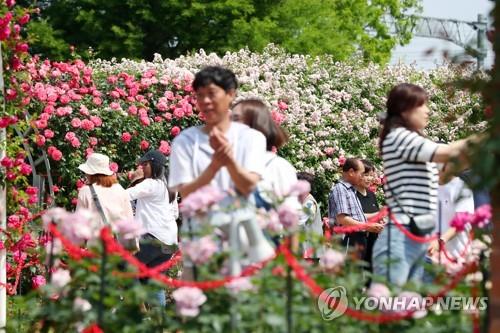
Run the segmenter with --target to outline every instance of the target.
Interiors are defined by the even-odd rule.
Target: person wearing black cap
[[[166,166],[167,158],[158,150],[150,150],[138,160],[138,167],[132,176],[136,179],[143,179],[142,181],[127,189],[130,200],[137,200],[136,211],[136,219],[141,222],[146,233],[141,239],[140,250],[136,255],[138,259],[149,267],[154,267],[170,259],[177,246],[178,241],[177,234],[178,233],[176,219],[178,216],[178,208],[176,199],[176,195],[170,195],[168,189],[166,177]],[[164,290],[161,290],[158,295],[160,304],[165,305],[166,303]]]

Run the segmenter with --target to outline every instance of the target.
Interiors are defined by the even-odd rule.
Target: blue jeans
[[[384,277],[391,283],[402,286],[409,281],[421,282],[423,275],[423,260],[425,256],[428,244],[424,243],[419,243],[412,240],[404,234],[392,222],[387,224],[374,244],[372,256],[373,271],[374,275]],[[396,215],[397,222],[409,222],[408,216]]]

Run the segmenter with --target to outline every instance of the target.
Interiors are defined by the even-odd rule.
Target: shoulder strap
[[[385,185],[386,185],[388,190],[391,192],[391,196],[394,200],[395,201],[397,206],[402,210],[403,214],[409,216],[407,217],[413,218],[414,216],[414,215],[407,212],[405,210],[395,195],[394,192],[389,185],[389,184],[388,180]]]
[[[90,185],[89,186],[91,191],[92,197],[94,201],[96,207],[104,223],[104,224],[108,225],[109,224],[107,220],[100,202],[97,194],[93,186],[93,184],[92,184]]]

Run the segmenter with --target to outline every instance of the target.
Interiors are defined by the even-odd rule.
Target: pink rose
[[[141,222],[135,219],[129,220],[119,220],[115,222],[113,226],[116,232],[124,238],[128,240],[133,239],[142,235],[146,232],[143,227]]]
[[[331,249],[327,249],[324,253],[319,262],[320,266],[328,270],[338,269],[340,266],[344,264],[345,258],[344,254],[338,251]]]
[[[22,223],[20,217],[17,215],[10,215],[7,219],[7,224],[9,228],[16,229],[20,227]]]
[[[82,105],[84,104],[80,105],[80,114],[84,115],[85,116],[89,116],[90,112],[89,114],[88,108],[84,105]]]
[[[0,164],[4,167],[8,168],[12,168],[14,165],[14,160],[10,158],[7,156],[6,156],[1,160]]]
[[[242,291],[250,291],[255,289],[255,288],[251,281],[249,277],[242,277],[235,279],[230,282],[226,284],[226,288],[230,290],[231,292],[236,294]]]
[[[35,140],[37,145],[41,147],[42,146],[45,144],[46,140],[45,136],[41,135],[36,135],[36,139]]]
[[[378,299],[382,298],[386,298],[390,297],[390,291],[386,285],[379,283],[377,283],[373,282],[367,292],[367,295]]]
[[[71,126],[75,128],[79,128],[81,125],[81,120],[78,118],[73,118],[71,121]]]
[[[180,208],[180,211],[188,217],[193,216],[200,212],[206,212],[209,207],[214,204],[218,202],[224,198],[224,194],[217,189],[209,185],[207,185],[190,194],[184,199]]]
[[[44,276],[40,275],[35,275],[37,276],[32,277],[32,285],[33,289],[37,289],[40,287],[45,285],[46,284],[46,280]]]
[[[278,104],[278,108],[281,110],[286,110],[288,109],[288,105],[284,102],[283,101],[279,101]]]
[[[35,126],[39,129],[43,129],[47,127],[48,126],[48,122],[45,120],[41,119],[36,121],[35,122]]]
[[[44,136],[48,139],[50,139],[54,137],[54,132],[52,130],[48,129],[47,129],[45,130],[44,131]]]
[[[54,150],[53,150],[51,154],[50,153],[50,157],[55,161],[57,161],[61,160],[62,156],[62,152],[57,149],[56,149]]]
[[[26,14],[23,15],[18,21],[18,22],[20,25],[24,25],[29,22],[30,18],[30,15],[26,13]]]
[[[325,151],[324,149],[326,155],[330,157],[334,154],[335,149],[332,147],[327,147],[326,149],[325,147]]]
[[[28,195],[36,195],[38,192],[38,188],[32,186],[28,186],[25,191]]]
[[[146,150],[148,149],[150,145],[148,141],[144,140],[141,140],[140,145],[141,150]]]
[[[166,155],[170,154],[171,148],[168,142],[167,141],[161,140],[160,143],[160,145],[158,149],[161,152],[165,155]]]
[[[450,226],[455,228],[458,231],[462,231],[464,230],[466,225],[471,223],[474,217],[474,215],[467,212],[457,212],[450,222]]]
[[[299,180],[290,188],[289,193],[289,195],[292,196],[303,197],[308,195],[311,189],[310,183],[304,180]]]
[[[111,162],[109,166],[110,170],[116,173],[118,171],[119,167],[117,163],[115,162]]]
[[[71,139],[70,143],[72,147],[77,148],[81,146],[81,144],[78,138],[74,137],[76,138]]]
[[[199,307],[206,302],[207,299],[201,289],[194,287],[182,287],[175,290],[172,294],[172,296],[176,302],[176,309],[178,314],[185,317],[196,317],[199,313]]]
[[[102,99],[98,97],[94,97],[93,99],[93,103],[98,106],[102,104]]]
[[[138,111],[137,112],[137,107],[134,105],[130,105],[132,106],[129,106],[128,110],[130,115],[136,115]]]
[[[174,109],[173,113],[174,117],[178,118],[176,119],[181,119],[184,115],[184,110],[181,108],[178,108]]]
[[[338,161],[339,166],[343,166],[345,164],[346,160],[347,159],[343,156],[339,156]]]
[[[218,251],[217,245],[210,236],[206,236],[196,240],[190,241],[186,241],[181,243],[181,249],[183,254],[196,264],[203,264],[209,261],[212,256]]]
[[[122,142],[130,142],[132,137],[130,133],[126,132],[123,132],[121,138]]]
[[[173,126],[170,132],[171,135],[175,137],[176,136],[180,133],[180,128],[178,126],[174,126],[174,128]]]
[[[142,125],[147,126],[151,125],[150,124],[150,119],[146,116],[144,117],[140,117],[139,119]]]
[[[81,128],[85,130],[90,131],[94,129],[95,128],[95,124],[91,120],[85,119],[83,120],[82,121]]]
[[[89,147],[90,148],[86,148],[85,153],[85,157],[88,158],[93,152],[94,154],[94,150],[93,149]]]
[[[89,140],[89,144],[92,146],[94,146],[98,144],[98,139],[95,137],[90,137]]]
[[[20,168],[20,170],[21,174],[26,175],[30,175],[32,172],[32,168],[29,164],[23,163]]]
[[[485,225],[489,223],[492,217],[492,210],[490,204],[486,204],[481,206],[476,209],[472,219],[471,224],[477,226],[482,229]]]
[[[52,273],[51,278],[51,283],[55,288],[60,289],[61,289],[68,284],[71,280],[70,271],[59,268]]]
[[[96,127],[100,127],[102,125],[102,121],[100,117],[96,116],[90,116],[90,119],[92,122]]]
[[[65,140],[70,141],[76,137],[76,134],[75,133],[70,131],[71,132],[67,132],[65,135]]]
[[[121,108],[120,104],[116,102],[112,102],[111,104],[110,102],[110,108],[114,110],[119,110]]]
[[[279,218],[281,224],[282,224],[284,228],[289,229],[294,229],[298,224],[299,220],[299,216],[297,210],[293,207],[286,203],[282,203],[278,208],[277,211]]]

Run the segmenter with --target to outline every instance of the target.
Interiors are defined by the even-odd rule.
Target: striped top
[[[392,130],[385,138],[382,145],[382,155],[384,171],[386,178],[386,184],[384,185],[386,201],[392,212],[414,215],[419,215],[437,212],[438,174],[436,163],[431,162],[439,144],[433,142],[414,132],[402,127],[399,127]],[[393,196],[396,196],[399,205],[395,201]],[[398,206],[402,205],[404,211]]]

